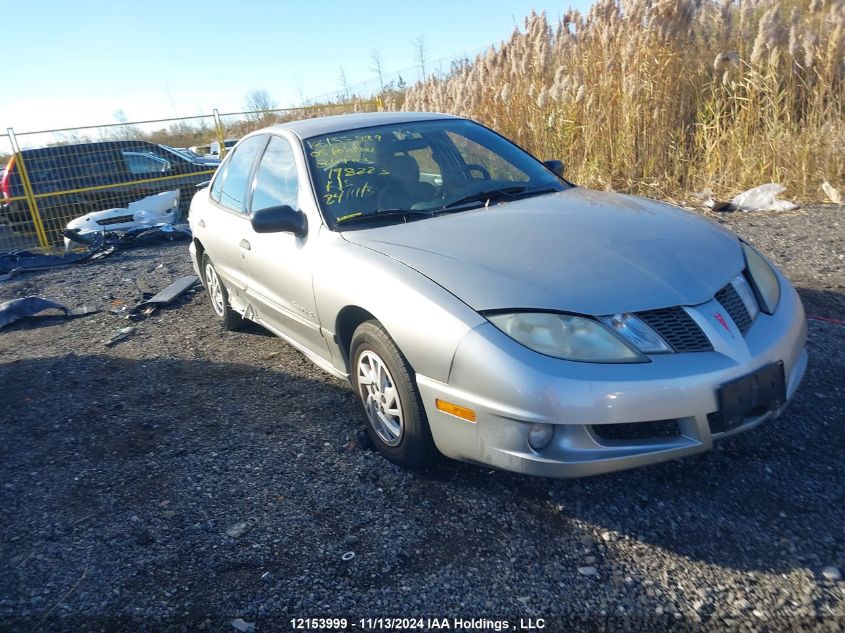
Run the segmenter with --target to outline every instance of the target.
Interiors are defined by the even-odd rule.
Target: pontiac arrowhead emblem
[[[724,317],[721,312],[717,312],[714,316],[715,318],[724,328],[731,336],[731,338],[735,338],[735,337],[729,325]]]

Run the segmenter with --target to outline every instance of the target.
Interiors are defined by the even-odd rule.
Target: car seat
[[[421,182],[419,165],[413,157],[405,153],[388,153],[379,157],[379,164],[387,174],[389,182],[379,193],[379,209],[412,209],[416,205],[434,200],[437,194],[434,186],[429,183]]]

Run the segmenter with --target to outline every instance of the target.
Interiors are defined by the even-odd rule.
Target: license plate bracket
[[[764,367],[752,373],[729,382],[721,386],[717,392],[720,412],[724,421],[725,430],[730,431],[740,426],[749,418],[754,418],[779,408],[785,403],[786,397],[784,363],[780,361]]]

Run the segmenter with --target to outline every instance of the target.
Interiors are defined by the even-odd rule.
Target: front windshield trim
[[[351,215],[378,212],[377,204],[371,212],[353,203],[334,211],[327,204],[321,189],[329,186],[329,172],[334,169],[357,169],[377,167],[379,162],[364,159],[363,148],[359,160],[354,160],[355,148],[364,142],[359,140],[373,135],[380,129],[392,135],[387,143],[391,148],[394,144],[400,149],[391,150],[397,155],[409,156],[418,148],[425,148],[432,160],[436,162],[434,181],[439,186],[438,197],[430,199],[430,206],[423,206],[423,202],[389,206],[407,208],[409,213],[415,215],[414,220],[476,208],[484,204],[467,203],[448,209],[449,201],[439,197],[444,189],[443,183],[448,178],[456,178],[455,168],[468,170],[470,155],[452,140],[456,136],[467,140],[500,161],[511,176],[497,175],[497,179],[489,180],[461,175],[464,189],[459,191],[464,196],[449,196],[457,200],[463,197],[472,197],[471,186],[486,184],[490,190],[509,189],[519,184],[524,190],[508,195],[509,200],[498,200],[504,202],[554,191],[563,191],[575,185],[556,175],[539,159],[511,140],[482,124],[463,118],[445,117],[433,119],[415,119],[394,123],[382,123],[298,138],[316,205],[328,229],[338,233],[353,227],[337,221]],[[350,142],[347,158],[340,152],[336,162],[318,166],[318,158],[314,153],[317,142],[323,141],[323,147],[317,150],[326,150],[334,139]],[[421,179],[417,174],[417,184],[425,184],[433,177],[430,168]],[[367,190],[358,200],[375,195]],[[518,172],[525,180],[512,180]],[[449,157],[444,164],[444,146]],[[418,165],[423,166],[426,160],[417,160]],[[414,149],[401,149],[406,145]],[[492,195],[497,200],[502,196]]]

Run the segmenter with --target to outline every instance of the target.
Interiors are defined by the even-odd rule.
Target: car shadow
[[[172,585],[194,605],[189,617],[234,612],[270,591],[279,607],[307,609],[300,584],[318,569],[321,583],[352,595],[373,595],[401,584],[417,589],[450,578],[455,601],[495,600],[502,586],[481,587],[472,577],[508,578],[516,585],[531,576],[533,589],[558,596],[561,586],[585,580],[577,571],[588,549],[599,577],[611,579],[612,567],[638,568],[631,551],[646,551],[743,572],[787,573],[840,561],[845,491],[841,474],[845,429],[842,424],[845,328],[826,322],[809,322],[810,366],[802,387],[782,418],[721,442],[709,453],[640,469],[578,480],[544,480],[443,459],[426,472],[407,473],[371,451],[355,396],[347,386],[307,365],[289,370],[255,363],[161,358],[130,359],[107,354],[63,355],[0,364],[0,521],[4,527],[0,558],[5,577],[0,598],[24,602],[43,591],[42,577],[55,578],[57,587],[70,587],[79,576],[81,560],[91,567],[84,593],[102,595],[101,613],[124,613],[125,605],[166,604]],[[224,530],[248,518],[255,525],[246,537],[228,537]],[[808,306],[836,305],[839,299],[802,291]],[[625,589],[631,599],[650,600],[641,578]],[[268,336],[266,329],[249,325],[246,335]],[[349,550],[357,554],[353,565],[340,557]],[[330,599],[315,593],[315,609]],[[276,579],[268,587],[266,570]]]
[[[529,497],[554,524],[563,516],[594,527],[597,534],[608,532],[611,540],[639,541],[696,560],[737,570],[782,573],[801,568],[817,569],[842,559],[841,527],[845,521],[845,482],[841,475],[841,457],[845,452],[845,390],[841,379],[845,369],[845,294],[799,287],[808,317],[808,348],[810,362],[801,387],[783,415],[752,430],[717,442],[710,452],[643,468],[575,480],[548,480],[501,472],[486,472],[466,464],[452,465],[432,477],[466,489],[468,496],[482,494],[493,485],[506,497],[507,507],[524,506],[522,499]]]

